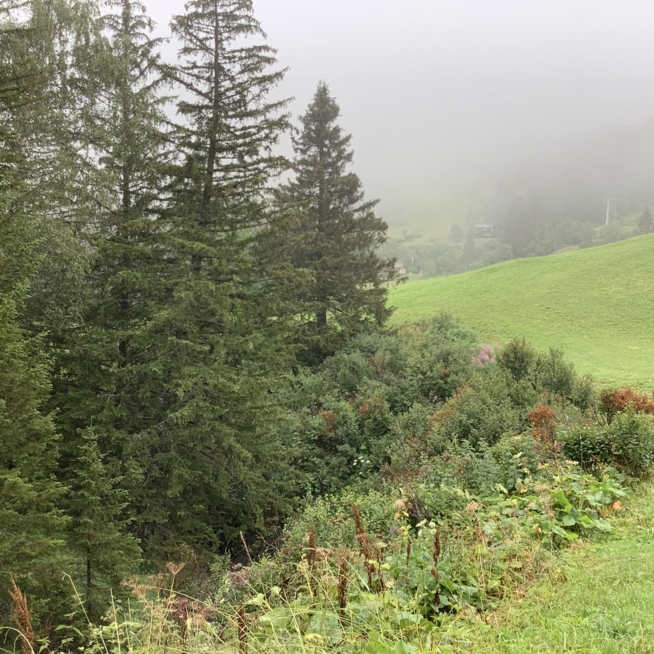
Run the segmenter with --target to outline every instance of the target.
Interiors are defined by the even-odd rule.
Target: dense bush
[[[314,495],[330,494],[356,482],[370,485],[375,476],[390,463],[389,451],[402,437],[403,425],[408,425],[407,416],[420,414],[424,423],[426,414],[433,413],[434,407],[452,397],[472,373],[472,360],[476,345],[476,336],[446,316],[439,316],[430,324],[386,334],[375,333],[362,335],[352,339],[342,351],[326,361],[321,370],[303,371],[292,380],[292,392],[284,400],[292,410],[290,428],[286,424],[280,438],[294,453],[294,466],[302,476],[299,487]]]
[[[642,477],[647,474],[654,460],[654,422],[650,416],[637,414],[634,406],[629,406],[623,413],[617,413],[610,424],[603,426],[578,426],[562,436],[565,454],[568,458],[579,462],[582,467],[592,469],[605,464],[612,464],[632,476]]]
[[[639,393],[630,388],[616,389],[601,394],[601,405],[609,423],[611,422],[616,413],[624,411],[630,406],[638,413],[644,413],[654,415],[654,400],[649,398],[646,394]]]
[[[569,402],[578,407],[584,409],[589,407],[593,400],[593,389],[592,380],[588,377],[580,377],[575,373],[574,366],[571,362],[567,361],[562,350],[552,348],[546,353],[540,353],[522,337],[513,339],[499,353],[497,359],[499,366],[508,371],[516,382],[523,381],[530,384],[534,390],[539,389],[559,398],[562,403]]]

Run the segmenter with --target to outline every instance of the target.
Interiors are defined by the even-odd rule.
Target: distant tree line
[[[44,622],[69,607],[65,570],[81,590],[89,615],[99,615],[112,588],[130,573],[180,559],[188,550],[201,557],[241,547],[242,538],[271,529],[291,506],[293,474],[286,451],[276,434],[287,413],[277,393],[302,366],[319,364],[351,336],[385,323],[387,286],[394,278],[393,262],[376,255],[387,231],[351,168],[350,138],[338,126],[339,109],[326,84],[320,84],[294,138],[295,158],[290,162],[276,153],[280,137],[291,129],[288,101],[270,99],[284,77],[254,15],[251,0],[191,0],[170,25],[180,48],[175,64],[163,62],[150,18],[139,0],[5,0],[0,3],[0,601],[0,621],[8,616],[10,576],[31,596],[36,618]]]
[[[629,217],[613,217],[607,226],[568,217],[562,218],[545,213],[536,197],[516,196],[501,208],[495,207],[491,216],[484,219],[495,221],[490,223],[494,231],[492,237],[478,237],[474,215],[469,216],[467,225],[453,224],[446,239],[420,240],[419,235],[407,235],[399,239],[389,239],[381,248],[381,255],[395,258],[405,266],[408,273],[430,277],[455,274],[516,258],[548,255],[566,247],[587,248],[654,232],[654,223],[649,205]]]

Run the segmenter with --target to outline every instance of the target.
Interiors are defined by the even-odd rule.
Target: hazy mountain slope
[[[631,383],[646,387],[654,386],[654,234],[599,247],[546,257],[516,260],[455,276],[413,282],[392,290],[389,301],[397,308],[392,324],[426,319],[442,310],[452,313],[490,342],[504,342],[514,336],[523,335],[538,347],[563,347],[581,372],[593,374],[600,381],[612,384]]]

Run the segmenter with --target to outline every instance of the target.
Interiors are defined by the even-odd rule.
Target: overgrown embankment
[[[433,322],[388,334],[373,333],[356,338],[318,369],[299,372],[282,392],[289,414],[276,437],[293,457],[295,508],[276,547],[256,560],[236,563],[227,556],[215,556],[208,562],[191,552],[185,560],[172,561],[157,575],[134,577],[124,586],[122,603],[107,604],[106,618],[87,620],[83,604],[48,636],[58,648],[92,647],[107,654],[119,650],[159,653],[170,650],[267,653],[416,654],[470,650],[501,651],[505,643],[525,648],[523,635],[511,633],[538,608],[539,596],[551,607],[551,615],[576,628],[577,613],[556,612],[556,593],[565,592],[568,561],[613,537],[617,524],[622,529],[634,494],[654,463],[654,407],[651,399],[626,388],[599,395],[588,378],[578,376],[561,351],[539,352],[520,338],[499,349],[478,342],[474,334],[443,315]],[[583,629],[599,628],[601,639],[622,628],[600,601]],[[547,642],[549,622],[533,633],[534,642]],[[255,555],[243,538],[245,556]],[[587,606],[595,602],[589,590]]]
[[[454,652],[504,652],[508,654],[521,654],[528,651],[614,653],[651,652],[654,641],[654,561],[651,554],[654,543],[654,489],[647,483],[627,505],[622,517],[613,519],[614,529],[610,537],[566,553],[551,574],[529,592],[506,602],[488,618],[489,625],[481,621],[453,623],[450,632],[444,637]]]

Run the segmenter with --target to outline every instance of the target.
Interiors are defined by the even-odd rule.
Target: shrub
[[[535,439],[543,443],[548,443],[553,442],[556,430],[555,417],[555,412],[548,407],[541,405],[528,414],[529,421],[532,426],[532,434]]]
[[[499,365],[510,372],[515,382],[519,381],[528,377],[532,372],[538,358],[538,354],[534,347],[529,344],[523,336],[512,340],[501,350],[497,358]]]
[[[637,413],[654,414],[654,401],[644,394],[640,394],[629,388],[624,389],[616,389],[606,392],[601,395],[601,404],[607,417],[607,420],[610,424],[617,412],[623,412],[631,405]]]
[[[370,491],[364,494],[348,489],[337,495],[326,496],[309,503],[301,514],[289,522],[285,531],[285,542],[290,548],[306,548],[306,539],[310,529],[314,529],[316,541],[319,547],[336,548],[348,547],[354,550],[357,546],[355,527],[352,515],[351,504],[357,506],[370,533],[380,538],[388,538],[397,512],[391,493],[384,493],[377,491]]]
[[[612,459],[618,467],[633,476],[642,477],[646,475],[654,460],[654,424],[648,415],[638,415],[634,408],[629,408],[623,413],[616,415],[613,422],[604,429],[611,448]]]
[[[563,436],[565,456],[579,462],[583,467],[591,469],[603,464],[612,464],[622,471],[639,478],[646,476],[654,460],[654,424],[650,416],[638,414],[633,406],[629,406],[625,412],[617,414],[611,423],[603,427],[593,427],[583,426],[572,430]]]
[[[478,371],[469,384],[459,389],[454,397],[440,410],[432,416],[432,442],[437,453],[450,443],[466,441],[474,448],[484,443],[490,445],[496,443],[502,434],[508,432],[520,432],[526,425],[526,417],[520,407],[514,405],[510,392],[511,381],[507,373],[496,366],[492,365]]]
[[[566,360],[564,353],[561,349],[550,348],[548,354],[539,354],[536,366],[539,385],[546,391],[563,399],[572,399],[574,394],[576,379],[574,368],[574,364]]]

